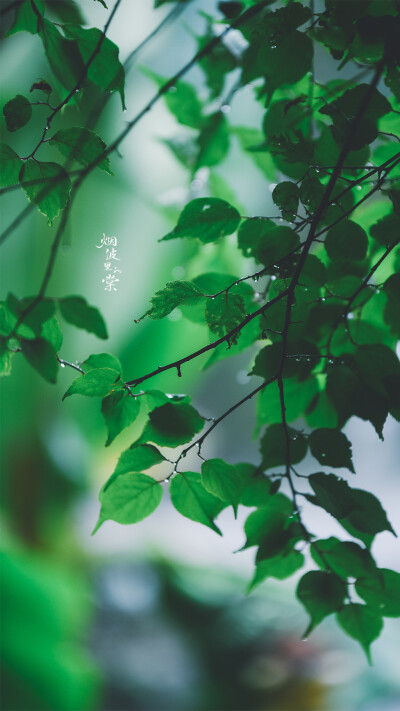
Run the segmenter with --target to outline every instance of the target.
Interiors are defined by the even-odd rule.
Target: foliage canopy
[[[245,547],[256,547],[256,568],[250,589],[270,577],[285,579],[305,566],[304,549],[309,550],[316,568],[302,574],[296,595],[311,617],[307,634],[332,613],[343,630],[360,643],[370,660],[370,645],[380,634],[384,617],[400,616],[400,573],[378,567],[370,549],[377,534],[394,530],[378,498],[340,477],[334,470],[344,468],[354,474],[351,443],[342,430],[353,415],[370,422],[380,439],[388,415],[400,420],[400,366],[395,349],[400,332],[400,139],[396,132],[400,110],[399,34],[400,4],[398,0],[304,2],[267,0],[217,3],[214,16],[204,15],[206,30],[198,40],[198,51],[172,78],[146,72],[157,88],[153,97],[107,145],[83,110],[79,127],[64,124],[62,109],[95,86],[103,93],[103,107],[111,93],[118,92],[124,110],[125,68],[107,30],[122,1],[117,0],[109,13],[103,30],[87,27],[76,5],[66,1],[59,5],[42,0],[11,2],[8,36],[21,31],[39,35],[49,65],[45,80],[28,76],[30,93],[9,98],[3,108],[7,136],[0,147],[2,195],[21,187],[31,205],[43,214],[55,235],[43,279],[36,296],[6,296],[0,308],[1,375],[10,375],[13,358],[22,356],[47,382],[55,383],[61,366],[79,371],[64,396],[81,395],[100,398],[109,444],[141,415],[145,424],[137,440],[122,455],[100,493],[101,512],[95,530],[109,518],[124,525],[139,522],[158,508],[164,489],[150,469],[161,462],[172,462],[167,476],[172,504],[180,514],[221,534],[215,519],[224,508],[243,506],[252,508],[244,525]],[[207,324],[211,338],[203,347],[151,372],[124,375],[117,356],[106,353],[88,355],[77,365],[61,358],[63,320],[107,340],[107,327],[99,311],[79,295],[61,298],[47,294],[51,274],[77,191],[97,167],[112,176],[110,159],[140,120],[161,99],[183,129],[183,141],[165,143],[193,180],[201,167],[211,169],[206,195],[185,204],[176,223],[160,241],[190,240],[197,251],[234,235],[243,260],[250,260],[244,276],[213,272],[160,286],[143,318],[163,319],[179,306],[186,318]],[[147,388],[152,377],[171,368],[180,373],[187,362],[209,352],[209,364],[247,350],[253,359],[250,374],[258,379],[253,390],[208,424],[188,398]],[[243,215],[220,180],[212,179],[214,167],[224,161],[235,139],[272,187],[276,216]],[[230,413],[255,397],[260,453],[258,464],[205,459],[201,453],[206,438]],[[261,127],[235,126],[227,118],[232,97],[250,85],[264,110]],[[307,528],[300,503],[302,499],[332,515],[342,526],[344,538],[322,539]],[[332,78],[323,84],[315,79],[314,58],[316,50],[328,52]],[[30,155],[20,157],[12,146],[14,133],[25,130],[33,143]],[[197,87],[185,78],[195,64],[203,71],[209,99],[201,99]],[[37,104],[47,106],[41,135],[35,136],[29,125]],[[200,459],[199,471],[185,471],[184,456],[196,446]],[[308,474],[298,470],[307,455],[316,460]],[[191,0],[173,4],[169,18],[174,19]],[[59,162],[46,160],[46,144],[59,152]],[[227,39],[234,30],[239,38],[235,51]],[[12,234],[13,225],[2,233],[1,242]],[[170,0],[155,0],[156,8]],[[346,66],[348,79],[339,72]]]

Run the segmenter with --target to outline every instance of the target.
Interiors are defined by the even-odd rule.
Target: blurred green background
[[[296,580],[267,582],[249,597],[243,593],[252,574],[252,551],[233,555],[243,542],[240,526],[227,511],[219,517],[224,537],[178,516],[166,499],[155,515],[137,526],[123,527],[108,521],[93,539],[90,535],[98,515],[98,490],[113,470],[120,452],[133,442],[136,424],[126,430],[105,450],[105,428],[98,404],[89,398],[60,400],[74,376],[70,369],[62,370],[56,387],[48,384],[19,357],[14,358],[12,377],[2,380],[2,495],[1,522],[2,708],[6,711],[256,711],[397,711],[400,706],[398,667],[399,622],[385,619],[385,632],[373,646],[374,667],[369,669],[356,643],[345,638],[328,619],[307,642],[301,641],[307,618],[293,596]],[[250,158],[243,155],[235,138],[225,163],[210,174],[203,168],[192,182],[162,140],[184,134],[161,101],[125,140],[120,155],[112,154],[113,178],[99,171],[85,183],[76,200],[48,291],[53,296],[81,294],[103,313],[110,333],[107,343],[65,325],[61,357],[82,362],[90,353],[111,352],[118,355],[129,379],[205,344],[208,337],[205,328],[184,319],[178,309],[164,322],[133,322],[147,309],[150,296],[168,281],[218,269],[242,277],[246,272],[232,239],[197,250],[185,244],[156,243],[172,226],[180,209],[189,199],[207,194],[211,181],[218,196],[230,199],[248,214],[270,214],[271,188]],[[191,2],[179,19],[164,30],[137,55],[127,78],[127,114],[122,114],[118,95],[111,98],[95,130],[108,143],[154,94],[154,85],[141,69],[142,65],[168,77],[197,50],[193,33],[204,33],[204,20],[198,10],[214,12],[215,1]],[[151,386],[189,394],[204,416],[217,416],[247,392],[248,353],[203,371],[207,356],[184,367],[181,380],[172,371],[153,380]],[[38,290],[55,230],[34,210],[2,246],[2,295],[30,296]],[[399,523],[395,469],[394,422],[387,421],[383,446],[366,423],[349,423],[357,469],[363,472],[363,485],[380,497],[394,526]],[[2,105],[18,93],[27,95],[33,80],[51,77],[38,37],[23,32],[1,41]],[[123,61],[171,10],[170,4],[154,10],[149,0],[124,1],[109,31]],[[252,403],[224,422],[207,445],[207,456],[225,457],[230,461],[257,461]],[[103,252],[97,249],[103,234],[117,236],[121,273],[117,292],[104,292]],[[233,124],[259,127],[262,111],[247,88],[234,97],[229,118]],[[3,196],[2,229],[26,206],[26,197],[19,190]],[[396,566],[394,543],[389,533],[382,533],[374,549],[381,566]],[[89,26],[103,27],[108,13],[98,2],[82,0],[79,4]],[[30,130],[12,136],[11,146],[24,153],[43,123],[39,106]],[[80,107],[67,108],[60,121],[71,126],[96,103],[96,92]],[[314,512],[313,524],[327,535],[336,534],[335,523]],[[208,94],[198,67],[187,75],[204,98]],[[188,465],[198,469],[195,457]]]

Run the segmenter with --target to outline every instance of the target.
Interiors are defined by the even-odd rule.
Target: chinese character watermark
[[[105,261],[104,264],[105,278],[102,279],[102,283],[105,284],[104,289],[107,291],[117,291],[116,285],[119,281],[117,275],[122,273],[122,270],[118,268],[115,262],[120,261],[119,257],[117,255],[117,238],[114,236],[107,236],[103,233],[100,244],[95,247],[100,248],[106,247]]]

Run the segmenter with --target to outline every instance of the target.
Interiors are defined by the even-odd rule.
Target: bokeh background
[[[374,666],[370,668],[357,644],[343,635],[330,617],[304,642],[306,615],[294,596],[296,576],[285,582],[268,581],[247,597],[245,591],[253,569],[252,550],[234,554],[243,544],[243,510],[236,520],[225,510],[218,521],[224,537],[181,517],[172,509],[167,496],[155,514],[138,525],[126,527],[107,521],[93,538],[91,532],[98,516],[98,490],[114,468],[120,452],[133,442],[138,425],[128,428],[105,450],[105,429],[98,403],[84,398],[60,399],[75,375],[69,368],[61,371],[56,387],[48,384],[19,357],[14,358],[12,377],[2,380],[2,501],[1,516],[2,708],[6,711],[333,711],[399,711],[398,653],[400,634],[399,621],[386,619],[382,636],[372,647]],[[209,194],[210,187],[248,214],[268,215],[272,207],[271,184],[233,138],[228,158],[217,170],[201,169],[192,181],[165,144],[165,139],[181,138],[185,133],[160,101],[121,145],[121,155],[112,154],[113,177],[99,171],[86,181],[75,203],[48,291],[51,296],[81,294],[104,314],[110,334],[108,343],[66,325],[61,357],[82,362],[90,353],[111,352],[118,356],[129,379],[205,344],[206,328],[185,319],[177,308],[165,322],[133,321],[144,312],[153,293],[171,279],[188,278],[216,269],[240,276],[247,273],[232,239],[197,250],[178,241],[158,244],[188,199]],[[215,12],[215,0],[194,0],[132,59],[126,86],[127,113],[122,113],[118,95],[111,97],[95,129],[109,143],[154,93],[155,86],[142,67],[169,77],[197,51],[196,35],[205,32],[204,12]],[[184,366],[181,380],[172,371],[154,379],[152,386],[190,394],[201,414],[216,417],[250,390],[248,353],[203,370],[207,357]],[[395,421],[387,420],[382,444],[369,424],[352,420],[348,425],[360,487],[373,491],[381,500],[394,527],[400,530],[398,507],[400,489],[396,473],[399,450]],[[39,213],[33,210],[2,246],[2,297],[11,291],[18,297],[34,294],[40,284],[54,232]],[[39,76],[52,80],[39,38],[23,32],[1,41],[1,105],[17,94],[25,94]],[[119,48],[122,62],[172,9],[169,3],[154,11],[151,0],[124,0],[108,32]],[[257,444],[254,438],[254,405],[250,403],[223,422],[206,444],[206,455],[257,463]],[[228,117],[232,124],[259,128],[263,112],[249,87],[234,94]],[[96,248],[104,234],[117,236],[121,273],[117,292],[104,292],[103,251]],[[380,566],[399,569],[395,538],[384,531],[373,545]],[[1,226],[3,230],[27,204],[21,190],[3,196]],[[78,4],[89,26],[102,27],[109,15],[99,2],[83,0]],[[38,106],[30,130],[12,135],[11,146],[28,153],[32,136],[40,133],[43,119]],[[304,512],[311,524],[325,536],[338,533],[334,520],[311,509]],[[96,105],[97,91],[80,106],[67,108],[62,120],[74,125]],[[195,67],[187,76],[204,99],[208,96],[202,73]],[[329,59],[317,54],[317,69],[323,81],[329,71]],[[39,158],[50,159],[51,152],[43,147]],[[187,465],[198,470],[195,457]]]

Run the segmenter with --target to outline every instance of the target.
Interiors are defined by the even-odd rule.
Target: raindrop
[[[65,363],[60,363],[60,366],[63,368],[65,368]]]
[[[323,302],[327,301],[326,300],[325,297],[322,297],[321,300]]]
[[[124,110],[123,108],[123,113],[126,113],[127,111],[126,107]]]
[[[228,105],[223,105],[220,110],[223,114],[226,114],[230,112],[231,111],[231,107]]]
[[[298,356],[296,359],[297,362],[300,362],[301,360],[300,356],[299,358]]]
[[[362,187],[363,186],[360,185],[356,186],[356,189],[359,191],[363,190],[362,189]]]
[[[273,281],[276,280],[276,276],[275,275],[271,275],[270,279]]]
[[[178,89],[174,86],[172,86],[169,88],[169,92],[171,93],[175,93],[177,90]]]
[[[50,125],[48,124],[46,124],[45,129],[45,131],[48,131],[50,129]]]
[[[354,314],[353,313],[349,313],[348,315],[348,319],[352,319],[354,318]]]
[[[311,358],[307,357],[309,358],[306,358],[306,362],[311,362]]]
[[[333,359],[329,359],[328,363],[329,361],[329,364],[333,364],[334,363]]]

